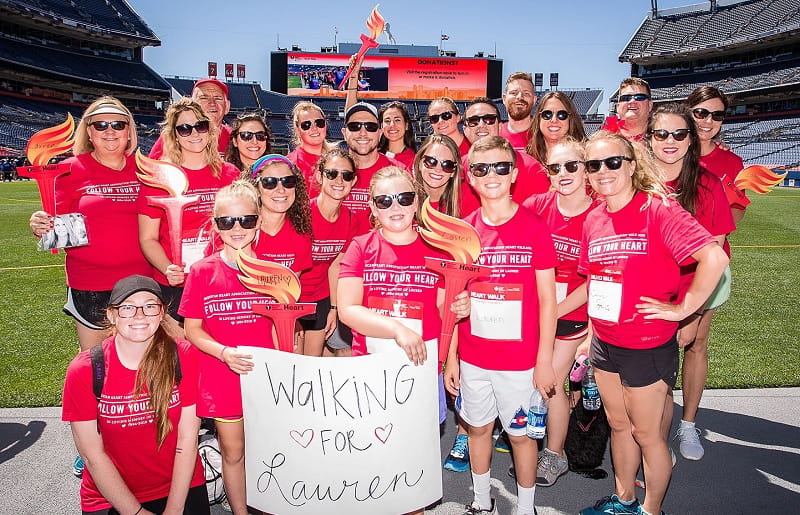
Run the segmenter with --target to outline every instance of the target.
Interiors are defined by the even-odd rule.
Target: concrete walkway
[[[800,513],[800,388],[779,389],[713,390],[705,392],[698,421],[706,454],[700,462],[688,462],[679,456],[664,506],[667,514],[722,513]],[[68,425],[60,421],[60,408],[32,408],[28,409],[0,409],[0,514],[79,514],[78,490],[80,481],[71,475],[71,466],[75,451]],[[571,473],[561,477],[553,487],[537,489],[536,504],[539,515],[573,514],[613,491],[610,461],[607,457],[604,466],[610,476],[602,480],[593,480]],[[430,514],[463,514],[463,505],[472,500],[470,473],[443,472],[445,498]],[[496,497],[500,514],[514,514],[516,486],[506,472],[511,460],[508,454],[494,453],[492,469],[492,495]],[[448,452],[455,430],[450,421],[442,441],[442,456]],[[677,391],[675,419],[680,417],[681,394]],[[214,506],[211,513],[224,513],[219,507]]]

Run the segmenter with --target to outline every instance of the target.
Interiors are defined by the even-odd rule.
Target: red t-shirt
[[[189,342],[181,339],[176,340],[182,376],[179,386],[174,384],[168,414],[173,429],[169,432],[160,448],[157,443],[157,429],[153,411],[149,406],[150,397],[146,387],[140,397],[134,397],[134,393],[137,371],[126,368],[119,360],[114,336],[102,342],[105,365],[105,380],[99,403],[93,391],[93,373],[89,351],[83,351],[74,358],[67,369],[63,396],[62,420],[66,422],[97,421],[105,452],[111,460],[127,486],[140,503],[167,497],[171,486],[178,431],[182,408],[196,404],[198,371],[197,352]],[[89,468],[84,469],[80,487],[81,509],[87,513],[109,509],[111,505],[98,490]],[[205,484],[203,470],[198,456],[190,487]]]
[[[182,168],[187,175],[189,186],[186,196],[200,195],[200,201],[184,209],[182,223],[182,230],[183,260],[186,261],[193,254],[200,258],[211,240],[211,221],[216,193],[223,187],[228,185],[238,178],[240,173],[236,167],[228,163],[224,163],[219,178],[215,177],[210,166],[197,170]],[[142,185],[139,194],[137,205],[139,214],[146,215],[154,219],[163,219],[166,213],[163,209],[149,205],[146,196],[164,197],[168,195],[166,191],[160,189]],[[159,231],[159,241],[164,249],[167,257],[172,261],[172,254],[168,224],[165,220],[161,220]],[[169,284],[164,275],[158,270],[152,268],[152,276],[160,283],[165,285]]]
[[[593,204],[585,211],[577,216],[566,217],[559,211],[557,203],[558,193],[554,191],[546,193],[534,195],[525,201],[522,205],[544,219],[550,229],[558,261],[556,272],[556,292],[557,302],[561,302],[573,291],[585,282],[585,277],[579,275],[577,271],[583,227],[587,215],[595,205]],[[587,306],[584,304],[575,310],[563,316],[562,319],[574,321],[588,321]]]
[[[95,160],[89,152],[64,161],[71,164],[71,173],[56,178],[56,214],[81,213],[84,217],[89,245],[66,249],[66,266],[67,284],[74,289],[93,291],[110,291],[118,280],[133,274],[151,276],[151,267],[144,257],[138,243],[138,219],[136,202],[140,187],[136,174],[137,167],[133,156],[127,156],[125,167],[119,171],[106,167]]]
[[[251,303],[276,303],[273,298],[260,295],[245,288],[238,279],[240,272],[227,263],[217,253],[196,263],[189,272],[178,313],[186,318],[202,320],[202,328],[219,343],[232,347],[243,345],[274,349],[272,338],[272,321],[267,317],[255,314],[251,308]],[[242,405],[239,375],[235,373],[216,355],[199,352],[199,369],[197,415],[203,417],[242,417]]]
[[[231,138],[232,130],[229,126],[223,124],[219,129],[218,144],[218,150],[220,155],[224,156]],[[164,153],[163,148],[163,139],[160,134],[149,154],[149,157],[153,159],[161,159]]]
[[[263,231],[259,231],[256,242],[253,249],[258,259],[276,262],[289,268],[298,274],[312,267],[311,240],[311,234],[298,234],[291,222],[287,217],[278,232],[273,236]]]
[[[471,144],[469,140],[465,137],[464,137],[462,141],[458,146],[459,152],[462,159],[467,156],[469,151],[471,147]]]
[[[500,131],[500,136],[508,140],[514,149],[520,152],[525,152],[530,141],[528,135],[530,131],[526,130],[519,132],[512,132],[508,127],[508,122],[506,122],[501,124]]]
[[[718,146],[715,146],[711,153],[700,157],[700,165],[704,168],[712,173],[719,178],[721,182],[729,203],[732,208],[744,210],[750,202],[744,191],[735,186],[734,182],[739,173],[744,169],[744,164],[741,158],[734,153],[728,150],[724,150]]]
[[[297,147],[285,157],[296,165],[304,177],[309,194],[309,198],[313,198],[317,196],[320,190],[320,186],[316,178],[318,173],[317,166],[319,160],[321,156],[309,152],[301,147]]]
[[[357,277],[363,279],[363,293],[362,304],[380,313],[409,320],[412,328],[421,318],[421,335],[424,340],[438,338],[441,328],[441,318],[436,304],[437,290],[444,287],[441,276],[425,267],[425,257],[451,259],[447,255],[428,245],[418,236],[412,243],[405,245],[395,245],[387,241],[378,230],[354,238],[346,251],[341,264],[339,277]],[[366,336],[353,331],[353,355],[367,354]]]
[[[385,154],[388,158],[394,159],[402,164],[404,169],[411,172],[413,169],[413,164],[415,159],[416,153],[413,149],[406,147],[401,153],[395,154],[387,151]]]
[[[540,217],[520,206],[512,218],[497,227],[483,221],[480,209],[467,216],[465,221],[473,225],[479,234],[482,248],[477,264],[493,267],[491,278],[472,281],[468,287],[472,304],[470,317],[459,323],[459,353],[461,360],[488,370],[528,370],[536,365],[539,341],[539,303],[535,271],[555,268],[558,262],[548,227]]]
[[[668,200],[666,206],[659,197],[653,197],[645,208],[649,196],[638,191],[629,203],[619,211],[610,214],[603,203],[588,214],[584,226],[578,272],[588,278],[588,312],[597,338],[616,346],[634,349],[654,348],[667,342],[677,331],[678,323],[664,320],[645,320],[635,306],[643,295],[664,302],[672,302],[679,290],[679,265],[688,262],[692,254],[713,241],[712,235],[674,200]]]
[[[395,166],[406,169],[401,163],[382,154],[378,153],[377,161],[370,167],[356,170],[358,178],[357,182],[352,188],[350,193],[343,203],[355,217],[358,230],[357,234],[363,234],[371,229],[371,225],[369,221],[370,210],[369,205],[370,200],[369,189],[373,175],[379,170],[388,166]]]
[[[356,228],[352,222],[352,215],[346,207],[341,206],[338,217],[335,221],[330,222],[320,213],[316,198],[311,200],[312,228],[311,253],[313,265],[311,269],[303,275],[301,281],[302,287],[301,302],[315,302],[330,296],[330,289],[328,274],[331,264],[347,247],[354,236]]]

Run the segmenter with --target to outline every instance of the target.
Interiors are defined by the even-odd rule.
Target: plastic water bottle
[[[577,383],[582,381],[590,364],[589,357],[585,354],[581,354],[575,362],[570,372],[569,376],[571,381]]]
[[[582,384],[582,400],[584,409],[592,411],[600,409],[601,401],[596,381],[593,367],[589,366],[583,379]]]
[[[526,431],[528,437],[535,439],[540,439],[544,438],[546,431],[547,403],[537,388],[534,391],[531,397],[530,406],[528,413],[527,427]]]

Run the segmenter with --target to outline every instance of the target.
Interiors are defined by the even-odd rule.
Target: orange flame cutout
[[[370,39],[376,40],[382,33],[384,29],[385,24],[385,20],[378,11],[379,4],[377,4],[366,21],[366,25],[370,32]]]
[[[26,147],[25,153],[33,166],[43,166],[47,165],[50,159],[60,154],[67,152],[73,145],[74,141],[72,138],[74,131],[75,125],[73,117],[68,113],[67,118],[63,123],[37,132],[31,137]]]
[[[188,189],[188,180],[183,170],[179,167],[166,161],[157,160],[144,156],[138,148],[135,157],[138,168],[137,175],[140,181],[145,185],[165,190],[173,197],[177,197],[185,194]]]
[[[430,205],[430,199],[426,198],[423,204],[421,212],[421,222],[430,229],[419,228],[419,232],[423,239],[431,245],[449,253],[457,263],[472,264],[478,257],[481,251],[480,239],[474,227],[460,219],[439,212]]]
[[[247,256],[240,251],[237,256],[237,263],[241,271],[245,274],[238,277],[241,283],[247,288],[257,293],[274,297],[279,303],[286,304],[296,303],[301,293],[301,286],[298,278],[292,270],[280,264]]]
[[[748,189],[757,193],[762,194],[768,193],[772,187],[780,183],[785,178],[786,174],[778,175],[771,170],[763,166],[755,165],[746,168],[739,173],[734,182],[735,186],[740,189]]]

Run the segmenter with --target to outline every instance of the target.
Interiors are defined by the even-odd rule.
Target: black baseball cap
[[[131,275],[118,281],[114,286],[111,292],[109,303],[112,306],[120,304],[132,295],[138,292],[144,291],[154,294],[163,304],[164,302],[161,289],[158,283],[152,278],[141,275]]]

